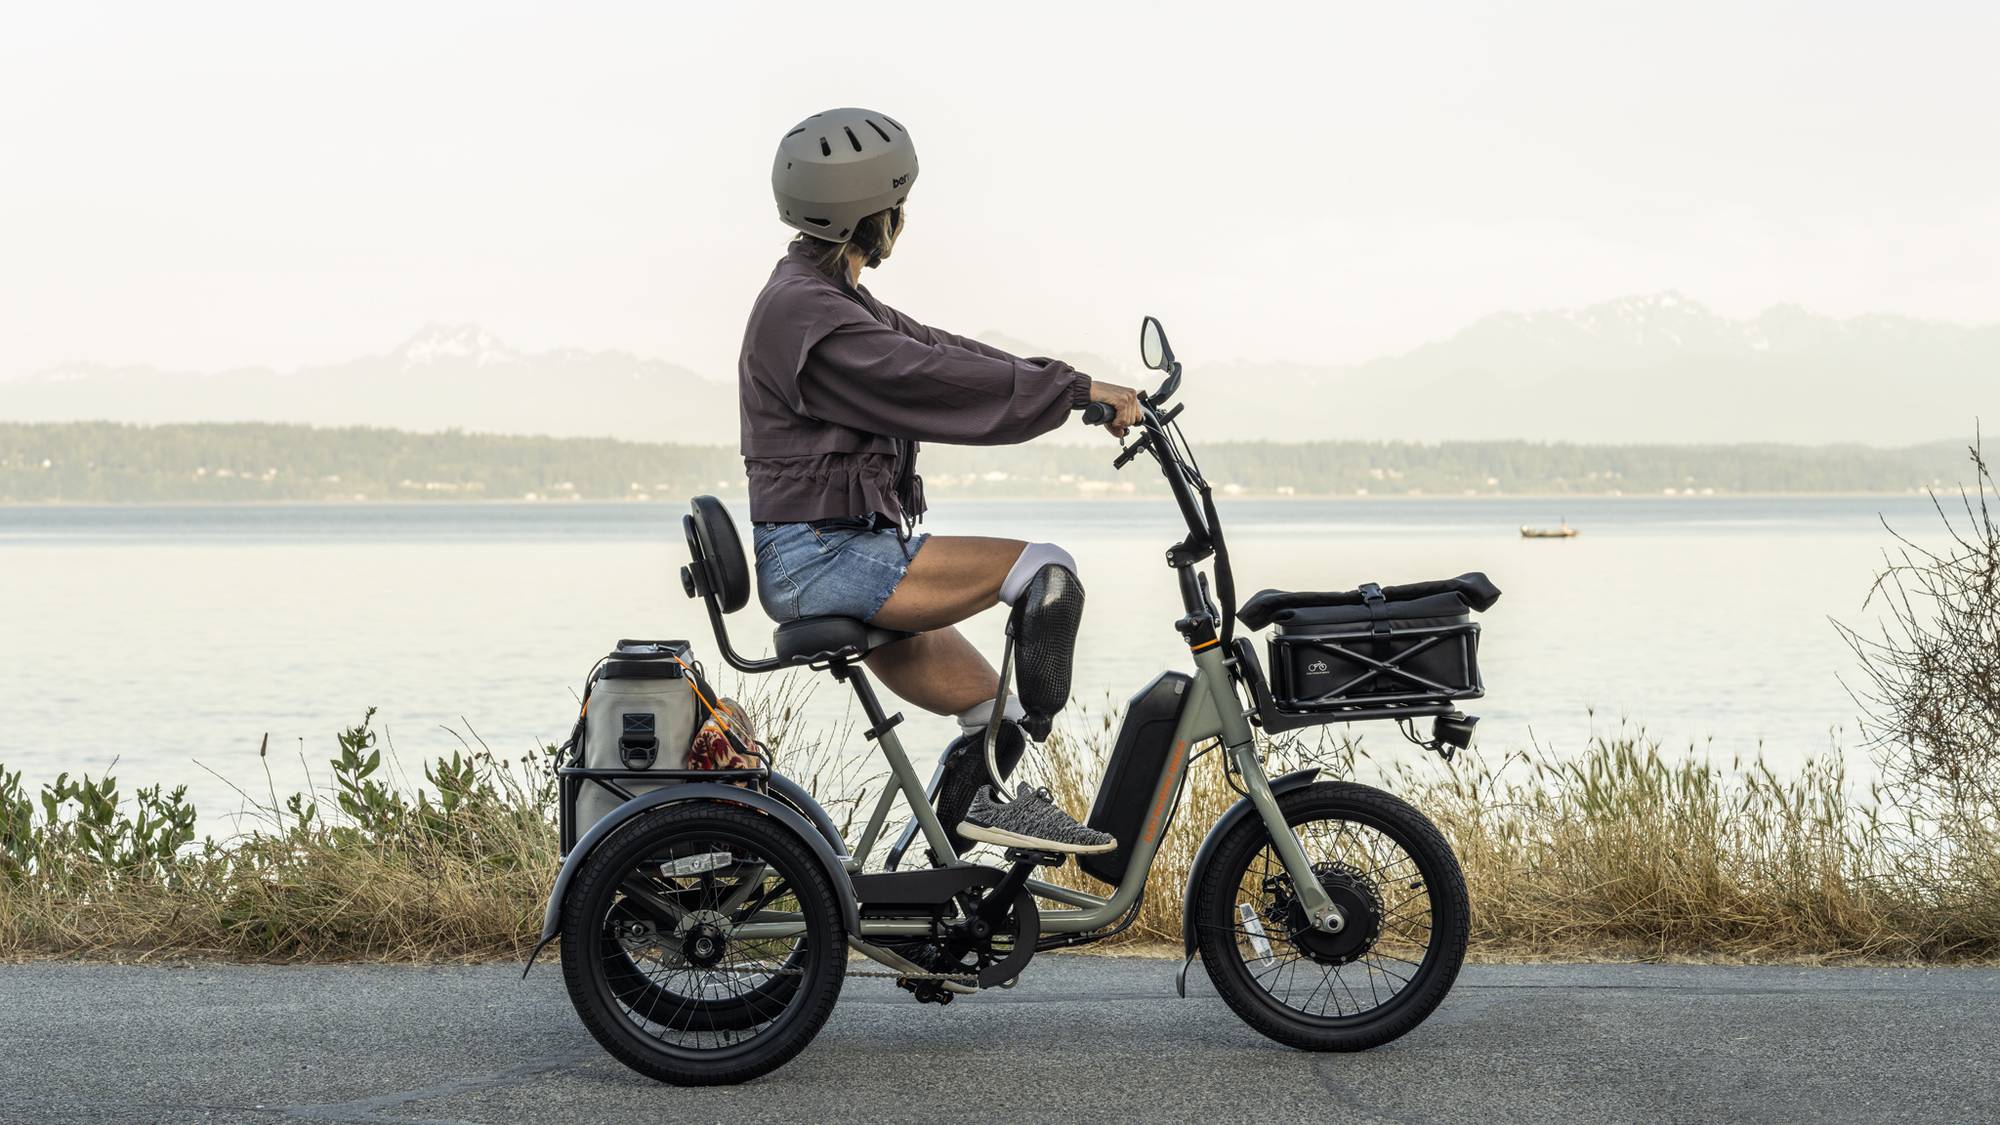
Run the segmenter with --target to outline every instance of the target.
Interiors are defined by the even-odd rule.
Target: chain
[[[956,983],[977,987],[977,977],[973,975],[933,973],[901,972],[886,970],[860,970],[850,969],[845,976],[853,977]]]
[[[977,976],[969,974],[906,972],[849,968],[845,975],[851,977],[943,982],[977,986]],[[714,966],[693,971],[714,975],[758,975],[771,977],[803,975],[803,969],[763,968],[748,966]],[[665,966],[672,970],[688,970],[691,966]]]

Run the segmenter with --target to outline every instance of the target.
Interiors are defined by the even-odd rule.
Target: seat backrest
[[[694,565],[703,569],[708,589],[714,593],[723,612],[731,614],[747,604],[751,589],[751,577],[733,519],[722,503],[713,496],[697,496],[691,502],[691,513],[687,522]]]

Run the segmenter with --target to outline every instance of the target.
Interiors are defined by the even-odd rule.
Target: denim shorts
[[[759,599],[767,614],[779,622],[826,614],[871,620],[889,598],[928,536],[921,533],[902,543],[895,528],[878,528],[870,519],[859,518],[848,520],[822,520],[809,523],[754,523],[753,538]]]

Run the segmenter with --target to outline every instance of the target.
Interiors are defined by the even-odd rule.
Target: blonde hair
[[[850,247],[861,252],[866,266],[875,268],[889,255],[904,223],[903,206],[899,205],[866,216],[858,221],[848,239],[840,242],[823,241],[801,233],[796,239],[808,239],[820,245],[814,260],[823,273],[843,280],[847,278],[846,264]]]

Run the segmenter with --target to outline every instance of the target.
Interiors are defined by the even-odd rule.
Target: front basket
[[[1460,701],[1482,697],[1484,691],[1476,657],[1480,627],[1470,619],[1473,606],[1463,592],[1439,583],[1420,588],[1367,585],[1356,591],[1317,597],[1283,595],[1246,606],[1246,623],[1270,623],[1268,686],[1252,677],[1261,723],[1271,731],[1323,723],[1447,714]]]

